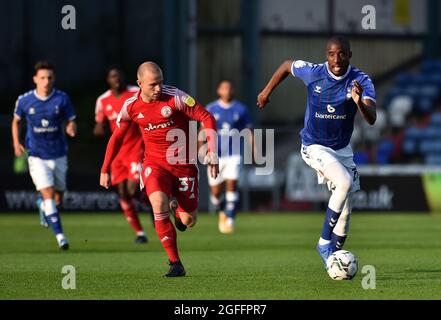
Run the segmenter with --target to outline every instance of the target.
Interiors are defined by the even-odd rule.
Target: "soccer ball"
[[[344,250],[340,250],[335,252],[330,255],[327,261],[327,271],[330,277],[335,280],[349,280],[353,278],[356,274],[358,270],[358,260],[351,252]]]

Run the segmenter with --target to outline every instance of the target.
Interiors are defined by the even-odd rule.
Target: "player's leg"
[[[352,194],[349,194],[345,202],[337,223],[335,227],[331,236],[331,253],[342,249],[347,237],[352,210]]]
[[[59,214],[60,226],[61,228],[61,220],[60,209],[62,202],[64,192],[66,189],[66,178],[67,174],[68,166],[67,156],[55,159],[54,163],[55,165],[53,169],[54,179],[54,188],[55,192],[54,199],[58,214]],[[68,249],[69,245],[65,236],[64,239],[59,242],[60,247],[63,249]]]
[[[185,276],[185,271],[181,263],[177,246],[177,235],[173,224],[170,219],[169,208],[169,195],[171,195],[174,181],[174,177],[166,170],[158,166],[146,164],[141,177],[142,186],[145,187],[146,192],[151,204],[154,216],[155,224],[155,230],[161,243],[167,254],[171,268],[165,276],[170,277]]]
[[[225,211],[225,220],[223,228],[221,232],[225,234],[229,234],[233,233],[234,229],[234,220],[236,216],[237,209],[239,201],[239,194],[237,190],[237,180],[226,180],[226,190],[225,197],[226,203],[224,213]]]
[[[148,196],[154,213],[155,223],[155,229],[160,241],[168,256],[170,267],[169,272],[163,276],[170,277],[185,276],[185,270],[180,260],[177,245],[177,235],[174,227],[170,219],[169,210],[169,199],[166,193],[159,191],[155,191]]]
[[[147,243],[147,238],[140,222],[134,201],[134,197],[136,193],[136,183],[127,179],[122,181],[117,184],[117,188],[118,192],[120,205],[126,219],[136,235],[135,243]]]
[[[193,165],[183,167],[174,169],[174,175],[175,175],[173,192],[178,204],[175,214],[177,221],[181,221],[186,227],[192,227],[196,224],[197,220],[198,199],[199,189],[199,175],[197,167]]]
[[[307,164],[318,172],[319,176],[329,181],[329,182],[333,187],[333,191],[329,201],[325,216],[325,220],[323,224],[321,236],[318,243],[317,248],[326,268],[326,261],[331,252],[331,238],[332,232],[339,218],[349,191],[351,189],[352,179],[347,169],[337,158],[335,152],[325,147],[318,145],[313,145],[311,146],[302,146],[301,154],[303,159]]]
[[[28,157],[29,166],[29,170],[36,189],[40,194],[41,197],[40,208],[43,211],[45,220],[55,234],[58,244],[61,249],[68,249],[69,246],[64,235],[58,210],[56,205],[54,184],[55,185],[56,176],[63,172],[65,173],[67,169],[67,159],[64,164],[64,168],[57,168],[57,160],[45,160],[35,157]]]
[[[325,166],[323,172],[324,177],[331,182],[334,188],[331,195],[326,212],[321,234],[317,248],[326,268],[326,261],[332,250],[331,240],[333,231],[341,214],[342,210],[351,187],[352,181],[351,177],[346,168],[339,162],[335,161]]]
[[[237,189],[237,184],[240,174],[241,164],[241,160],[239,156],[228,156],[224,172],[224,177],[226,180],[226,190],[225,197],[226,203],[224,212],[226,216],[223,233],[229,234],[234,232],[234,221],[236,214],[239,202],[239,193]]]

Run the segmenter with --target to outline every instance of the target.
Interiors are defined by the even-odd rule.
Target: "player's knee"
[[[341,179],[337,185],[337,188],[342,192],[346,194],[348,194],[350,191],[352,187],[352,180],[350,176],[348,175],[346,175],[345,178]]]
[[[197,220],[196,215],[187,213],[180,212],[182,213],[179,213],[182,223],[188,227],[192,227],[196,224]]]

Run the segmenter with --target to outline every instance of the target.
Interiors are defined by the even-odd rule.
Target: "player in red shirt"
[[[216,178],[218,173],[216,125],[214,117],[205,108],[188,95],[176,88],[164,85],[162,72],[158,65],[152,62],[145,62],[139,66],[137,75],[138,79],[137,83],[141,89],[137,96],[126,101],[118,117],[117,123],[118,127],[114,131],[109,141],[100,177],[100,185],[106,188],[110,186],[109,168],[112,162],[123,144],[123,139],[129,127],[134,123],[138,124],[141,129],[145,148],[145,154],[141,178],[153,208],[155,223],[155,229],[169,259],[170,268],[165,277],[176,277],[185,275],[185,270],[180,260],[176,239],[176,231],[169,217],[170,205],[170,198],[175,197],[177,201],[176,209],[174,215],[176,228],[181,231],[195,225],[198,202],[198,169],[196,163],[197,151],[195,146],[194,154],[188,149],[190,120],[202,121],[208,141],[208,151],[205,158],[211,172],[212,177]],[[178,136],[184,136],[184,141],[180,140]]]
[[[134,200],[136,198],[140,179],[141,166],[144,148],[139,128],[134,122],[128,129],[123,139],[123,145],[120,150],[117,157],[113,161],[110,169],[112,177],[112,185],[116,186],[120,200],[120,205],[127,220],[136,234],[135,243],[144,243],[148,242],[147,236],[142,227],[139,219]],[[125,80],[124,73],[120,67],[116,66],[112,66],[108,68],[107,81],[109,88],[106,92],[99,96],[96,102],[94,135],[102,138],[105,134],[106,123],[109,125],[111,132],[115,131],[117,117],[125,101],[135,95],[139,91],[138,87],[126,85]]]

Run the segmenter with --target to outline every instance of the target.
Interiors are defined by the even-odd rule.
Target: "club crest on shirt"
[[[196,103],[194,99],[190,96],[186,96],[184,99],[184,101],[189,107],[193,107],[195,104]]]
[[[161,111],[161,115],[166,118],[170,117],[172,113],[172,110],[170,106],[165,106],[163,107],[162,107]]]
[[[147,178],[151,173],[152,171],[151,167],[147,167],[144,172],[144,176]]]
[[[41,122],[42,127],[46,127],[44,128],[48,127],[49,123],[49,121],[45,119],[42,119]]]
[[[32,106],[29,110],[29,115],[34,115],[35,114],[35,110]]]
[[[327,110],[329,113],[333,113],[337,110],[329,104],[327,106]]]

